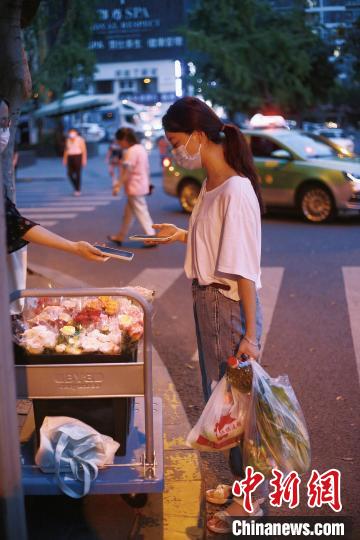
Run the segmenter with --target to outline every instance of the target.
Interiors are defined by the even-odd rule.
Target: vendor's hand
[[[256,360],[258,359],[260,354],[260,350],[259,346],[254,345],[250,343],[246,340],[242,338],[237,355],[236,354],[237,358],[241,359],[241,355],[245,355],[249,357],[249,359],[253,359]]]
[[[153,227],[156,232],[156,236],[160,238],[165,238],[163,237],[169,238],[165,241],[161,241],[161,244],[168,243],[173,243],[177,241],[184,242],[184,236],[186,233],[185,231],[172,224],[165,223],[163,224],[154,224]],[[146,243],[153,244],[157,244],[156,240],[151,241],[146,241]]]
[[[100,262],[105,262],[110,258],[99,250],[89,243],[84,241],[75,242],[75,253],[85,259]]]

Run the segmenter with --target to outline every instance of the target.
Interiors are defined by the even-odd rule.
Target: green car
[[[360,213],[360,160],[343,157],[329,144],[315,140],[299,132],[285,129],[270,129],[268,130],[243,130],[251,148],[262,185],[262,194],[267,208],[292,208],[298,211],[307,221],[319,223],[329,221],[340,213]],[[178,197],[184,211],[191,213],[197,199],[205,174],[202,169],[191,171],[178,167],[171,158],[164,158],[163,163],[163,186],[166,193]]]

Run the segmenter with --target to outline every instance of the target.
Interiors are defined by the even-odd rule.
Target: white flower
[[[66,345],[64,344],[57,344],[55,348],[56,352],[61,353],[65,352],[66,348]]]

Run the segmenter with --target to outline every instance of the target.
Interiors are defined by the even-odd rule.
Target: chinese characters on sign
[[[342,509],[341,497],[340,493],[341,489],[341,473],[336,469],[331,469],[321,474],[315,470],[312,471],[311,476],[307,484],[308,505],[310,508],[321,507],[327,503],[334,512],[340,512]],[[293,471],[286,476],[279,470],[273,468],[272,473],[272,478],[269,483],[274,489],[269,495],[270,504],[274,507],[280,507],[283,503],[287,503],[289,508],[293,509],[299,505],[300,499],[299,489],[301,480],[297,472]],[[262,473],[254,471],[253,467],[247,466],[245,473],[245,478],[240,481],[236,480],[232,487],[233,495],[237,497],[243,497],[243,507],[248,513],[252,513],[254,509],[252,501],[252,495],[255,491],[264,481],[265,477]]]
[[[177,57],[183,51],[184,39],[179,33],[179,27],[183,24],[185,15],[184,1],[180,0],[168,0],[166,10],[159,0],[102,0],[97,11],[97,20],[93,26],[93,36],[88,47],[95,51],[100,61],[110,61],[116,57],[117,51],[122,51],[122,60],[146,59],[149,54],[158,58]]]

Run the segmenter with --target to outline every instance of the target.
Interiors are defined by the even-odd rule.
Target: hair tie
[[[226,125],[224,124],[223,124],[220,129],[219,135],[220,139],[224,139],[226,138],[225,129]]]

